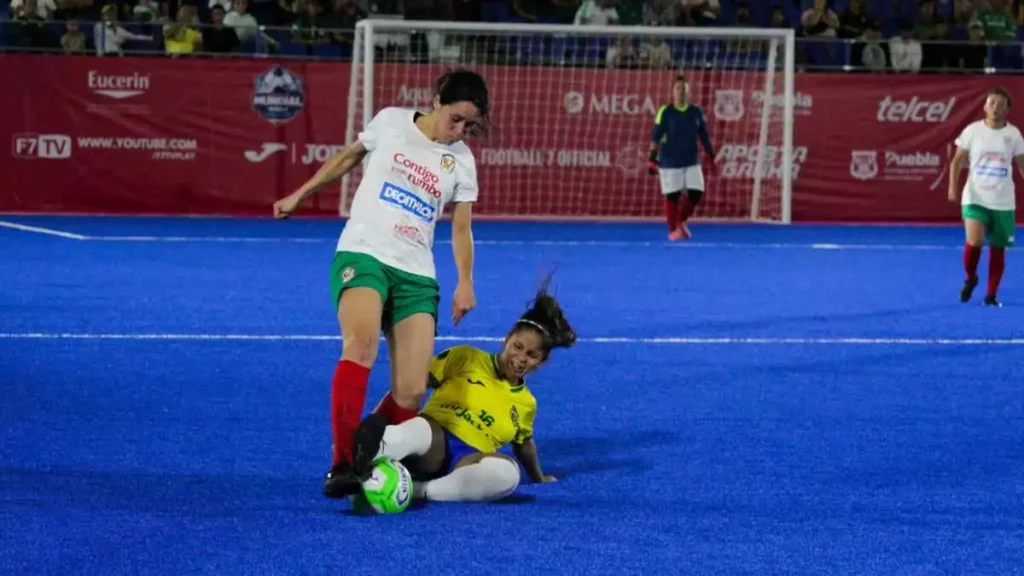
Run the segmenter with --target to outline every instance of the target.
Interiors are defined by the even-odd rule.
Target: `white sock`
[[[429,422],[421,417],[416,417],[397,425],[390,425],[386,427],[381,447],[376,458],[386,457],[396,460],[401,460],[411,455],[425,455],[430,448],[432,440],[432,430]]]
[[[508,459],[500,457],[486,457],[479,462],[456,469],[442,478],[422,483],[414,483],[414,497],[435,501],[488,501],[501,499],[511,494],[519,484],[520,476],[518,465]]]

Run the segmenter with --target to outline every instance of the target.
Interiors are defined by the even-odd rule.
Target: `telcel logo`
[[[907,122],[920,123],[939,123],[947,120],[956,102],[956,97],[951,97],[947,102],[919,100],[915,95],[910,101],[893,100],[889,95],[879,103],[877,114],[877,122],[886,122],[903,123]]]

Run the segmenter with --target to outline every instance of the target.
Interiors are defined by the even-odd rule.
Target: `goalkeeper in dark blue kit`
[[[711,161],[713,171],[715,153],[702,110],[697,106],[689,104],[687,98],[687,82],[685,76],[678,76],[673,84],[673,105],[662,106],[657,113],[651,135],[651,147],[648,170],[651,175],[658,174],[662,193],[665,197],[665,210],[670,240],[689,239],[691,235],[686,223],[704,194],[705,184],[699,160],[698,138]]]

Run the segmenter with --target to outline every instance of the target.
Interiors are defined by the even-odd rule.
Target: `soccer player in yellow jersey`
[[[365,479],[372,470],[372,463],[382,457],[403,460],[419,480],[414,484],[414,497],[436,501],[487,501],[501,499],[512,493],[519,484],[521,465],[533,482],[550,482],[556,479],[543,474],[533,437],[533,429],[537,402],[525,383],[524,377],[547,361],[553,349],[573,346],[577,337],[556,300],[546,292],[546,282],[530,307],[516,322],[506,337],[501,352],[490,353],[471,346],[455,346],[437,355],[432,362],[429,387],[435,390],[419,416],[398,425],[388,426],[385,417],[375,413],[364,419],[356,433],[353,450],[360,478]],[[515,460],[497,452],[508,443],[512,444]]]

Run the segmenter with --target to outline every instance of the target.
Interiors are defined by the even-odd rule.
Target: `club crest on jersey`
[[[454,156],[450,154],[444,154],[441,156],[440,167],[441,171],[445,173],[450,174],[454,171],[456,162]]]
[[[347,283],[353,279],[356,274],[355,270],[351,267],[346,267],[342,272],[341,277],[343,283]]]
[[[716,118],[725,121],[738,121],[744,116],[743,95],[743,90],[716,90],[713,109]]]
[[[517,431],[520,427],[519,413],[516,407],[512,406],[510,410],[510,419]]]
[[[877,151],[873,150],[851,150],[850,175],[854,178],[860,180],[867,180],[872,179],[878,175]]]

